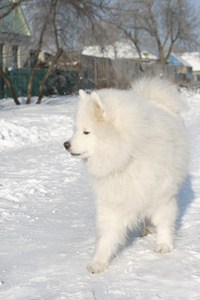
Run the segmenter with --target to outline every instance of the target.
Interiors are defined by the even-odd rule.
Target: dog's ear
[[[100,97],[96,92],[92,92],[91,95],[91,97],[92,103],[91,103],[93,111],[98,121],[104,121],[105,119],[105,108],[104,104],[100,98]]]
[[[84,101],[88,100],[88,95],[84,90],[80,89],[79,92],[79,96],[80,100],[84,100]]]

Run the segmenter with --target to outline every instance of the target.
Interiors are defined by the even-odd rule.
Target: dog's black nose
[[[69,150],[70,146],[70,142],[68,141],[64,143],[64,146],[66,150]]]

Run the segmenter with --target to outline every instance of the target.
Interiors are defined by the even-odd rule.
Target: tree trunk
[[[168,62],[167,61],[166,58],[164,54],[164,50],[162,46],[160,45],[159,44],[159,48],[158,51],[159,49],[160,63],[164,65]]]
[[[44,34],[47,26],[48,20],[49,19],[46,19],[41,32],[39,41],[38,46],[35,57],[32,69],[30,74],[29,81],[27,87],[27,99],[26,104],[30,104],[31,100],[32,90],[33,77],[34,77],[35,70],[37,66],[38,58],[41,50],[43,39]]]
[[[5,82],[7,86],[10,91],[15,103],[17,104],[15,105],[20,105],[20,101],[19,103],[17,96],[13,87],[10,80],[7,76],[3,70],[1,66],[0,67],[0,74]]]
[[[30,104],[31,100],[32,91],[32,87],[33,79],[35,71],[37,64],[36,62],[35,66],[32,67],[31,72],[29,77],[29,81],[27,87],[27,97],[26,104]]]
[[[51,64],[48,69],[47,72],[40,83],[39,88],[38,100],[37,100],[36,104],[40,104],[43,96],[43,89],[44,85],[52,70],[57,60],[63,52],[63,51],[60,47],[57,51],[57,52],[52,61]]]

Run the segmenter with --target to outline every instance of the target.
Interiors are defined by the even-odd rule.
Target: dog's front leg
[[[108,265],[110,260],[117,250],[118,246],[123,244],[125,239],[126,225],[124,221],[119,207],[113,207],[100,206],[97,211],[97,225],[99,233],[99,238],[96,249],[96,252],[92,261],[88,264],[87,268],[89,272],[94,273],[99,273],[103,272]]]

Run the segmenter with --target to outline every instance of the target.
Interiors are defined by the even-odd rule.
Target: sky
[[[200,8],[200,0],[190,0],[190,2],[195,4],[196,7]]]

